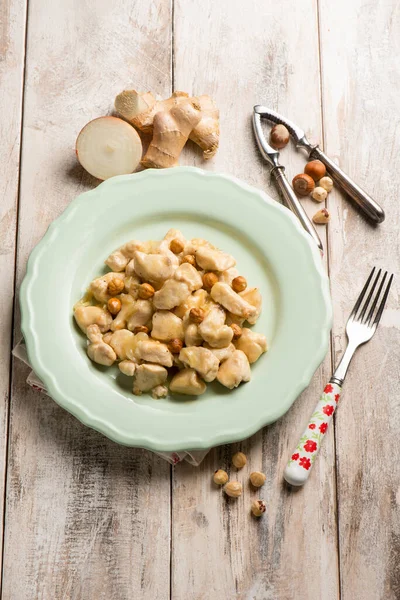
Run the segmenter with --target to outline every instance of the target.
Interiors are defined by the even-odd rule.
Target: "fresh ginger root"
[[[158,112],[170,110],[177,106],[190,100],[200,107],[201,114],[201,118],[199,122],[190,133],[189,138],[197,144],[203,151],[203,157],[207,159],[211,158],[216,153],[219,143],[219,112],[212,99],[206,95],[190,98],[187,93],[178,91],[173,93],[171,97],[165,100],[157,101],[151,92],[144,93],[140,93],[134,90],[125,90],[115,98],[115,106],[118,113],[130,122],[138,129],[144,133],[152,133],[154,117]]]
[[[153,137],[148,149],[141,163],[144,167],[151,168],[165,168],[177,166],[179,156],[192,130],[199,124],[202,117],[200,110],[200,106],[194,100],[186,97],[185,100],[169,109],[156,112],[153,119]]]

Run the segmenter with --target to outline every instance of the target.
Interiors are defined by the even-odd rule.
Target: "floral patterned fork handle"
[[[377,329],[389,292],[394,275],[390,276],[386,285],[387,271],[381,276],[382,272],[380,268],[374,278],[375,268],[374,266],[355,304],[346,325],[348,344],[340,362],[324,391],[298,444],[291,456],[284,471],[284,478],[291,485],[302,486],[307,480],[339,400],[343,383],[351,360],[357,348],[371,339]]]
[[[322,441],[327,431],[330,422],[337,406],[341,392],[341,387],[336,383],[329,383],[325,388],[305,430],[299,441],[288,462],[284,474],[285,480],[292,485],[297,486],[303,485],[307,480],[313,465],[321,446]]]

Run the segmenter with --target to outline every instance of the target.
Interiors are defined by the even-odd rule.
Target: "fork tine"
[[[352,318],[354,318],[362,302],[371,280],[375,271],[375,267],[374,266],[368,278],[366,283],[363,288],[354,306],[349,318],[349,322]]]
[[[369,305],[371,299],[373,295],[378,282],[382,271],[380,268],[373,283],[370,291],[366,300],[363,305],[359,316],[359,317],[355,319],[361,322],[362,322]]]
[[[374,325],[377,327],[378,325],[384,309],[386,302],[394,276],[393,277],[393,273],[390,277],[384,293],[384,295],[381,302],[376,316],[374,321]]]
[[[368,323],[368,325],[370,325],[372,321],[372,319],[375,309],[379,299],[380,299],[381,293],[388,273],[386,270],[383,277],[378,290],[375,296],[373,303],[369,312],[367,316],[364,321],[364,323]]]

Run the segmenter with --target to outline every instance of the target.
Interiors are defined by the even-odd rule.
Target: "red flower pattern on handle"
[[[306,444],[304,444],[304,450],[311,453],[316,451],[317,447],[317,443],[315,441],[311,440],[307,440]]]
[[[341,390],[340,386],[335,383],[330,383],[324,387],[324,391],[301,438],[288,463],[284,475],[287,482],[293,485],[301,485],[305,483],[311,470],[317,454],[320,449],[322,439],[328,428],[331,419],[335,411],[340,396]]]

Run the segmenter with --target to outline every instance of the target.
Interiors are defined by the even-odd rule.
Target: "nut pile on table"
[[[229,481],[228,473],[225,470],[219,469],[214,472],[213,480],[216,485],[223,486],[223,489],[226,495],[232,498],[237,498],[242,495],[243,487],[239,481]],[[266,480],[265,474],[259,471],[255,471],[250,474],[249,478],[252,488],[259,488],[263,486]],[[266,510],[266,504],[264,500],[256,499],[251,503],[251,512],[256,517],[260,517]],[[247,458],[245,454],[241,452],[236,452],[232,458],[232,464],[239,470],[243,468],[247,463]]]
[[[236,261],[232,256],[218,249],[208,241],[198,238],[186,240],[180,231],[172,228],[161,241],[130,241],[111,254],[105,262],[112,271],[93,280],[86,294],[74,307],[75,320],[88,339],[87,353],[91,360],[101,365],[110,366],[117,362],[121,372],[133,378],[133,393],[137,395],[150,391],[154,398],[166,397],[169,369],[174,372],[168,388],[173,393],[197,396],[206,392],[207,384],[215,380],[230,390],[251,379],[250,367],[267,349],[267,341],[264,335],[244,326],[246,320],[249,325],[255,324],[261,312],[262,298],[257,287],[248,287],[246,280],[235,267]]]
[[[324,202],[333,188],[333,182],[331,178],[326,175],[326,166],[319,160],[312,160],[307,163],[304,169],[304,173],[297,174],[292,181],[293,188],[298,195],[304,197],[310,195],[315,202]],[[289,132],[284,125],[278,124],[271,129],[270,136],[270,142],[273,147],[277,149],[282,149],[288,144],[290,136]],[[330,219],[330,215],[327,209],[323,208],[318,211],[313,217],[313,221],[318,224],[324,224],[328,223]]]

